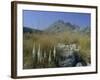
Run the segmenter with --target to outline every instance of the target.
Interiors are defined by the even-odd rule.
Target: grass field
[[[91,63],[90,58],[91,60],[90,47],[91,49],[90,45],[91,47],[90,43],[91,45],[90,41],[91,43],[90,38],[90,36],[86,34],[82,34],[78,32],[73,32],[75,33],[69,32],[62,32],[60,33],[40,33],[42,34],[38,33],[24,33],[23,36],[23,56],[24,54],[23,58],[24,64],[23,68],[25,69],[38,68],[54,67],[55,67],[55,64],[52,62],[53,63],[48,63],[48,61],[50,55],[53,62],[53,58],[54,59],[52,55],[53,55],[53,51],[54,47],[55,46],[59,43],[68,44],[74,43],[78,45],[80,50],[80,53],[79,54],[86,62]],[[39,62],[35,57],[33,60],[32,54],[33,48],[35,44],[35,52],[38,53],[38,49],[40,44],[41,51],[41,55],[45,55],[42,53],[46,53],[46,57],[47,56],[44,60],[40,59],[43,60]]]

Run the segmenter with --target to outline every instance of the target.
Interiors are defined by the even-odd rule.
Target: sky
[[[23,25],[24,27],[28,27],[36,29],[43,30],[49,27],[50,25],[59,20],[63,20],[65,22],[69,22],[73,24],[77,25],[81,27],[85,27],[90,26],[91,22],[90,23],[91,17],[92,16],[88,13],[82,13],[68,12],[60,12],[46,11],[41,11],[27,10],[23,10]]]

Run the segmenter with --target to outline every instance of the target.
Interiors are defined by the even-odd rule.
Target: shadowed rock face
[[[76,47],[72,47],[74,48],[70,47],[70,45],[58,45],[57,48],[56,61],[56,65],[59,67],[68,67],[81,66],[86,66],[87,65],[85,61],[83,61],[81,57],[78,55],[78,51],[75,51]]]
[[[57,53],[57,65],[60,67],[68,67],[76,65],[75,64],[75,57],[73,53],[74,52],[62,51],[61,52],[60,51],[58,55]]]

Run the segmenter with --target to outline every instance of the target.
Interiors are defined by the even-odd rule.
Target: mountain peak
[[[55,22],[58,23],[62,23],[63,25],[64,21],[63,20],[59,20]]]
[[[58,20],[56,21],[47,28],[46,31],[53,32],[62,32],[72,30],[76,28],[76,27],[69,22],[65,22],[62,20]]]

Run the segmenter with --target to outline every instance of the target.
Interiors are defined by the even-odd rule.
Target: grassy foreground
[[[60,33],[53,33],[55,34],[51,33],[24,33],[23,36],[23,61],[24,65],[23,63],[24,66],[22,67],[25,69],[40,68],[53,67],[55,67],[55,64],[53,62],[50,64],[48,64],[48,59],[50,55],[52,59],[52,62],[54,58],[53,58],[52,54],[54,46],[55,46],[59,43],[68,44],[74,43],[78,45],[80,49],[80,53],[79,54],[87,63],[91,63],[90,58],[91,60],[90,47],[91,49],[90,45],[91,47],[90,43],[91,44],[90,36],[86,34],[82,34],[77,32],[71,33],[73,32],[64,32]],[[46,53],[46,56],[48,57],[44,58],[46,59],[40,62],[36,61],[38,60],[36,59],[33,60],[32,53],[33,47],[35,43],[36,54],[38,51],[39,44],[41,46],[41,54],[43,55],[42,53]]]

